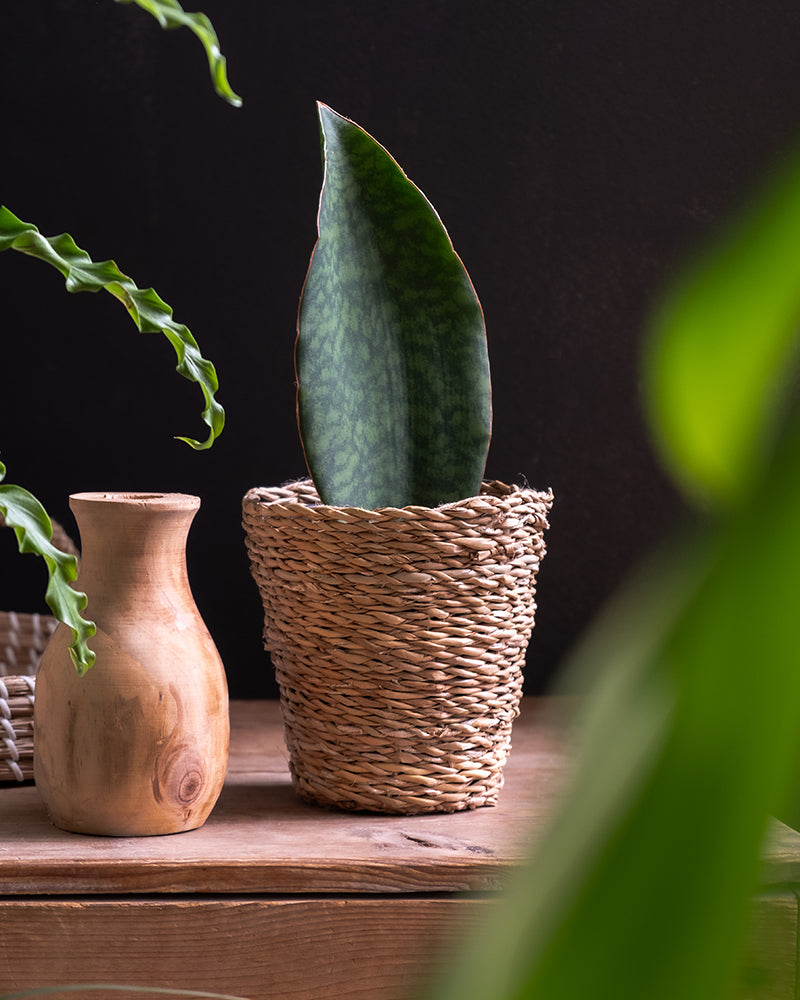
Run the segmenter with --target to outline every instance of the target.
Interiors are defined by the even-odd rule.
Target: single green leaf
[[[753,477],[769,453],[783,408],[790,364],[795,358],[800,330],[800,256],[797,252],[797,235],[800,230],[800,157],[796,156],[782,168],[720,244],[714,247],[675,284],[656,317],[645,356],[646,400],[656,441],[669,469],[693,500],[723,505],[750,497]]]
[[[88,648],[87,641],[97,632],[94,623],[83,618],[80,613],[87,605],[87,596],[69,586],[77,577],[77,561],[75,556],[63,552],[52,544],[52,523],[43,506],[30,492],[18,486],[2,482],[6,474],[6,467],[0,461],[0,512],[7,526],[15,531],[20,553],[32,553],[42,557],[47,565],[48,581],[45,598],[55,617],[72,630],[72,640],[69,647],[72,660],[79,674],[83,675],[94,664],[95,654]]]
[[[223,430],[224,424],[224,411],[213,395],[218,389],[218,379],[213,365],[201,355],[197,342],[187,327],[172,320],[172,308],[164,302],[152,288],[142,290],[128,277],[121,273],[113,261],[93,262],[87,252],[77,247],[71,236],[63,234],[48,238],[41,235],[34,225],[22,222],[5,207],[0,207],[0,251],[12,249],[47,262],[59,270],[66,280],[66,288],[70,292],[106,290],[123,304],[139,330],[146,333],[162,332],[172,345],[178,358],[177,371],[185,378],[199,385],[206,403],[202,416],[209,429],[208,437],[203,442],[187,437],[178,438],[197,450],[208,449]]]
[[[309,470],[324,503],[372,508],[413,504],[432,506],[477,494],[483,473],[491,428],[490,378],[483,313],[469,278],[432,206],[387,152],[359,126],[320,103],[319,109],[324,155],[324,177],[319,209],[319,233],[300,302],[296,348],[299,426]]]
[[[233,106],[239,107],[243,104],[242,100],[231,88],[227,79],[226,61],[221,53],[218,38],[210,20],[204,13],[187,13],[176,0],[114,0],[118,3],[134,3],[152,15],[164,30],[187,26],[200,41],[206,53],[213,86],[217,94]]]

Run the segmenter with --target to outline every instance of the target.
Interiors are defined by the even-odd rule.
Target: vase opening
[[[189,494],[162,492],[124,491],[83,492],[72,494],[69,499],[93,503],[125,504],[132,505],[138,504],[156,507],[191,506],[199,506],[200,502],[198,497]]]

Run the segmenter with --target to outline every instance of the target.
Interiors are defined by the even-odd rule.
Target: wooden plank
[[[456,943],[487,916],[487,899],[361,896],[348,898],[210,899],[130,898],[126,900],[66,899],[0,901],[0,993],[30,987],[89,982],[218,991],[256,1000],[286,998],[397,1000],[417,998],[433,970],[438,970]],[[759,897],[754,905],[750,940],[738,986],[730,1000],[796,1000],[797,900],[792,892]],[[64,994],[77,1000],[95,1000],[98,992]]]
[[[156,900],[143,897],[121,901],[56,899],[0,901],[0,993],[30,987],[93,982],[215,991],[258,1000],[342,1000],[399,1000],[418,997],[427,978],[451,946],[492,904],[478,899],[402,898],[252,899]],[[64,994],[72,1000],[96,1000],[98,992]]]
[[[796,1000],[797,988],[798,901],[794,891],[785,890],[771,894],[762,895],[754,900],[748,944],[744,957],[738,983],[731,1000]]]
[[[232,705],[232,749],[228,777],[217,807],[203,829],[166,837],[136,838],[92,838],[57,830],[49,823],[34,786],[0,789],[0,894],[48,894],[199,892],[421,892],[495,889],[505,884],[514,866],[526,853],[530,837],[541,828],[562,785],[566,767],[562,723],[548,715],[544,701],[525,701],[514,731],[514,745],[505,773],[507,782],[498,806],[449,815],[398,817],[329,811],[299,801],[291,787],[279,711],[276,702],[239,702]]]

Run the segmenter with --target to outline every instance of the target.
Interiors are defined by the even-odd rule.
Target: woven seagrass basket
[[[322,505],[309,479],[279,489],[251,489],[243,500],[243,520],[252,573],[259,587],[265,611],[264,641],[276,671],[294,785],[301,798],[324,806],[402,814],[457,811],[496,803],[502,784],[502,769],[510,750],[512,723],[519,711],[524,657],[534,623],[536,575],[545,552],[544,535],[553,495],[487,481],[478,497],[436,508],[411,507],[371,510]]]
[[[33,713],[35,693],[35,676],[41,656],[57,624],[56,618],[48,615],[10,611],[0,611],[0,782],[33,780]],[[63,551],[77,556],[77,549],[69,536],[57,522],[53,522],[53,544]],[[0,528],[6,524],[0,514]]]

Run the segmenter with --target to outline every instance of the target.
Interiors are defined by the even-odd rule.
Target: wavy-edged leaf
[[[187,13],[176,0],[114,0],[118,3],[134,3],[152,15],[165,30],[183,27],[188,27],[200,41],[206,53],[213,86],[218,95],[235,107],[242,107],[242,100],[232,89],[228,83],[226,61],[220,50],[219,41],[210,19],[203,13]]]
[[[69,586],[77,577],[77,561],[75,557],[60,550],[52,544],[53,529],[51,520],[40,502],[28,491],[21,487],[3,482],[6,474],[6,467],[0,461],[0,512],[7,526],[14,530],[20,552],[37,554],[43,558],[47,566],[48,580],[45,599],[56,618],[71,629],[73,637],[68,649],[78,674],[83,675],[94,663],[95,655],[86,643],[97,631],[94,623],[83,618],[81,614],[87,603],[87,596]]]
[[[372,508],[413,504],[434,506],[477,494],[483,473],[491,428],[490,378],[483,313],[469,278],[435,210],[387,152],[359,126],[320,103],[319,110],[324,152],[324,176],[319,211],[319,233],[300,302],[296,348],[299,426],[309,470],[325,503]]]
[[[647,402],[657,443],[672,473],[693,499],[723,506],[750,496],[752,479],[770,451],[788,382],[787,365],[797,353],[800,330],[800,256],[796,250],[800,225],[800,155],[788,162],[722,242],[690,268],[665,301],[653,325],[646,358]]]
[[[87,252],[78,247],[70,235],[62,234],[48,238],[41,235],[36,227],[19,219],[5,207],[0,207],[0,251],[12,249],[47,262],[59,270],[66,280],[67,290],[71,292],[106,290],[123,304],[139,330],[145,333],[162,332],[172,345],[178,358],[177,371],[185,378],[199,385],[206,404],[201,416],[209,429],[208,437],[203,442],[187,437],[178,438],[197,450],[208,449],[223,430],[225,418],[223,408],[215,398],[218,382],[214,366],[201,355],[197,342],[187,327],[172,320],[172,308],[161,299],[153,289],[139,289],[134,282],[120,271],[114,261],[93,262]]]

